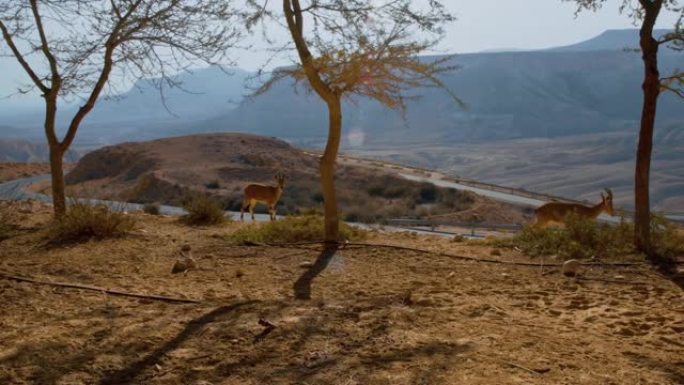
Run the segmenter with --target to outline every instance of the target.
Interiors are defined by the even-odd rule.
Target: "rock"
[[[191,257],[180,257],[175,263],[172,269],[172,274],[180,273],[185,272],[191,269],[197,269],[197,262]]]
[[[578,260],[572,259],[563,263],[561,270],[561,271],[564,276],[573,277],[579,274],[579,272],[581,268],[581,264]]]
[[[304,268],[309,268],[313,266],[313,263],[309,261],[304,262],[300,263],[299,267]]]

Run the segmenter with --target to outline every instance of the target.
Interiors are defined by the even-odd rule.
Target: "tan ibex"
[[[241,214],[240,219],[243,220],[244,210],[249,209],[253,221],[254,219],[254,208],[257,202],[262,202],[267,204],[269,208],[270,219],[273,221],[276,217],[276,205],[282,193],[285,183],[285,176],[279,173],[275,175],[277,186],[269,186],[258,184],[250,184],[245,187],[243,203],[241,207]]]
[[[581,217],[593,219],[597,217],[603,212],[605,212],[612,216],[614,214],[613,203],[613,194],[610,189],[606,189],[606,194],[601,193],[602,201],[595,206],[589,207],[579,204],[574,203],[552,202],[544,204],[535,210],[536,220],[534,226],[539,227],[544,226],[550,222],[564,223],[567,215],[573,213]]]

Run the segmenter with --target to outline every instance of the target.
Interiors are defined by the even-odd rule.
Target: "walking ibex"
[[[244,196],[243,203],[241,207],[241,214],[240,219],[243,220],[244,210],[249,209],[253,221],[254,219],[254,208],[257,202],[262,202],[267,204],[269,208],[270,219],[275,221],[276,213],[276,205],[282,193],[285,183],[285,177],[280,173],[275,175],[277,186],[269,186],[258,184],[249,184],[244,190]]]
[[[605,212],[612,216],[614,212],[613,205],[613,194],[610,189],[606,189],[606,194],[601,193],[602,201],[595,206],[589,207],[580,204],[572,203],[553,202],[544,204],[535,210],[536,219],[535,226],[541,227],[551,222],[564,223],[565,218],[568,214],[573,213],[581,217],[593,219],[597,217],[603,212]]]

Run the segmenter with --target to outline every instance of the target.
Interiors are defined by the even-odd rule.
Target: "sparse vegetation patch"
[[[160,205],[156,203],[148,203],[143,206],[143,212],[153,215],[159,215],[160,213]]]
[[[244,226],[228,236],[228,240],[232,243],[237,244],[242,244],[251,242],[256,243],[284,243],[295,242],[318,241],[324,240],[324,226],[323,217],[318,215],[307,215],[298,217],[287,217],[281,220],[269,222],[261,224],[252,224]],[[366,232],[341,222],[340,225],[340,235],[342,239],[353,241],[362,240],[366,238]]]
[[[226,219],[222,203],[210,197],[198,195],[187,200],[182,207],[188,212],[182,219],[185,223],[192,226],[211,225],[218,225],[224,223]]]
[[[222,188],[221,187],[220,182],[217,180],[213,180],[205,184],[205,186],[207,189],[211,189],[213,190]]]
[[[535,257],[556,255],[565,259],[574,258],[599,258],[620,257],[636,253],[633,242],[634,232],[633,224],[623,219],[617,225],[604,223],[571,214],[566,217],[565,228],[552,227],[540,228],[529,226],[513,238],[494,241],[499,246],[519,247],[526,255]],[[673,257],[680,253],[684,252],[684,237],[679,234],[675,225],[659,216],[654,216],[651,225],[651,236],[657,254],[663,257]]]
[[[114,211],[104,205],[91,206],[87,204],[77,202],[70,205],[65,215],[57,221],[53,222],[49,229],[49,238],[54,243],[76,242],[94,238],[95,239],[115,238],[123,236],[135,228],[135,221],[132,217],[122,213]]]
[[[12,228],[9,221],[9,213],[6,207],[0,207],[0,241],[1,241],[10,237]]]

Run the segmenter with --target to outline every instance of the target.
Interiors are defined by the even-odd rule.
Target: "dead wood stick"
[[[165,296],[134,293],[124,291],[115,289],[110,289],[94,286],[72,283],[43,281],[26,277],[17,276],[0,271],[0,277],[11,280],[36,284],[41,285],[46,285],[58,287],[70,288],[93,291],[102,292],[112,295],[124,296],[129,297],[148,299],[166,302],[177,303],[189,303],[198,304],[202,302],[197,300],[169,297]]]
[[[363,243],[347,243],[339,245],[348,248],[356,248],[369,247],[386,248],[440,256],[453,259],[470,261],[484,263],[531,267],[535,268],[544,266],[551,267],[560,267],[563,263],[548,263],[520,262],[481,258],[453,254],[395,245]],[[312,242],[288,243],[255,243],[243,244],[244,247],[283,247],[287,248],[301,246],[326,244],[321,241]],[[585,266],[608,267],[619,267],[640,266],[647,265],[644,263],[635,262],[619,263],[605,263],[590,262],[581,264]]]

